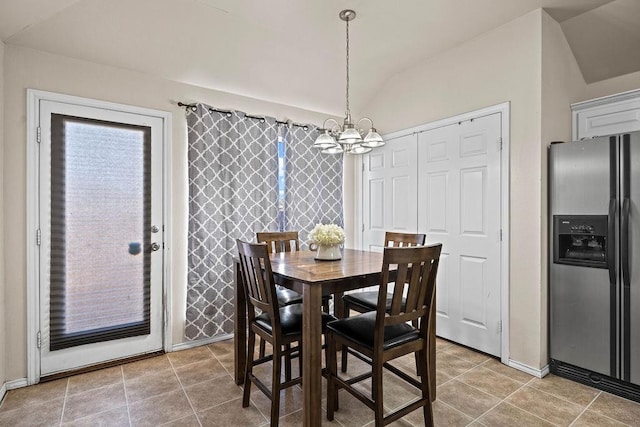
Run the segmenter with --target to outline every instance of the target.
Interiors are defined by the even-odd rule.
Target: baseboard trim
[[[10,390],[25,387],[29,385],[27,379],[28,378],[19,378],[21,379],[11,380],[13,381],[8,381],[5,383],[7,391],[8,390]]]
[[[233,334],[225,334],[227,335],[218,336],[211,338],[209,338],[192,341],[172,345],[172,351],[177,351],[184,350],[201,346],[211,344],[216,342],[228,340],[233,338]]]
[[[549,366],[548,364],[543,367],[539,369],[534,368],[509,358],[508,366],[534,376],[538,378],[542,378],[549,374]]]

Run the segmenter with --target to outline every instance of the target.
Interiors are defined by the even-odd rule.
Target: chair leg
[[[420,363],[419,358],[417,353],[415,354],[416,374],[418,376],[420,376]],[[417,329],[419,328],[418,320],[416,319],[415,318],[412,322],[412,326]],[[426,362],[427,361],[423,362],[426,363]]]
[[[250,379],[252,372],[254,360],[255,346],[255,333],[249,330],[248,344],[247,353],[247,358],[245,370],[243,397],[242,407],[248,407],[250,398],[251,381]]]
[[[270,424],[273,427],[278,427],[279,415],[281,383],[281,364],[282,362],[281,345],[274,342],[273,345],[273,352],[274,356],[272,362],[273,362],[272,377],[271,421]]]
[[[341,370],[343,373],[347,372],[347,363],[348,357],[347,346],[343,345],[341,349]],[[350,306],[346,301],[344,304],[344,318],[349,318],[350,314]]]
[[[326,355],[327,361],[327,369],[328,373],[327,380],[327,419],[331,422],[334,418],[334,413],[338,408],[338,391],[336,388],[335,377],[337,374],[337,348],[335,340],[329,332],[324,336],[327,341]]]
[[[292,373],[291,370],[291,356],[288,352],[285,356],[285,380],[290,382]],[[286,344],[285,346],[285,350],[290,350],[290,344]]]
[[[423,349],[422,351],[416,352],[416,360],[418,360],[419,366],[419,373],[421,380],[421,386],[422,398],[426,400],[424,407],[423,406],[424,423],[426,427],[433,427],[434,425],[433,413],[430,390],[430,385],[429,370],[427,366],[427,355],[428,349]]]
[[[265,357],[266,345],[265,341],[264,340],[260,338],[260,341],[259,358],[261,358]]]
[[[372,365],[372,400],[374,401],[375,425],[376,427],[384,425],[383,421],[384,417],[383,390],[383,365],[379,358],[374,358]]]

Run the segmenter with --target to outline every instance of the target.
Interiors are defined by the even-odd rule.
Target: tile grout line
[[[120,367],[123,386],[125,397],[125,401],[127,410],[127,414],[129,422],[129,426],[132,427],[132,421],[130,407],[128,397],[127,388],[125,380],[124,371],[123,365],[121,363]]]
[[[576,418],[570,425],[569,427],[573,426],[578,419],[591,407],[597,398],[601,396],[605,392],[599,389],[598,393],[592,400]],[[605,418],[621,424],[627,426],[629,426],[629,424],[623,422],[615,419],[604,414],[599,411],[595,410],[592,410],[592,411]]]
[[[578,415],[572,422],[569,426],[570,427],[574,425],[575,423],[587,410],[600,395],[602,393],[601,391],[596,394],[596,395],[582,411]]]
[[[478,418],[474,418],[456,408],[445,402],[441,400],[437,400],[436,398],[436,401],[440,403],[467,417],[471,418],[471,423],[478,421]]]
[[[172,370],[179,384],[181,389],[187,400],[200,427],[202,427],[202,424],[194,407],[188,394],[185,389],[184,385],[182,383],[174,365],[170,357],[169,358],[167,354],[167,359],[169,362]],[[175,421],[177,420],[173,420],[171,421],[167,421],[170,422]],[[208,347],[207,348],[209,351]]]
[[[563,397],[547,391],[543,390],[540,389],[532,385],[530,387],[540,392],[556,398],[566,403],[568,403],[572,405],[581,406],[579,403],[573,402]],[[602,392],[598,391],[597,395],[598,395]],[[591,404],[589,402],[589,404],[587,406]]]
[[[115,408],[107,409],[95,412],[89,414],[70,421],[75,422],[87,419],[97,415],[112,411],[113,410],[121,408],[119,407]],[[109,387],[116,384],[108,384],[103,386],[102,386],[91,389],[84,391],[93,391],[98,390]],[[129,412],[128,403],[126,404],[127,412],[129,419],[129,425],[131,426],[130,416]],[[76,395],[81,394],[81,392],[77,392],[77,393],[70,395],[72,397]],[[127,402],[126,391],[125,389],[125,398],[126,402]],[[66,403],[65,403],[63,407],[66,407]],[[123,384],[123,388],[125,388],[124,383]],[[69,379],[73,377],[68,377]],[[67,392],[67,396],[69,396],[68,394]],[[64,399],[66,400],[66,396]]]
[[[525,385],[536,390],[540,392],[556,398],[570,404],[574,405],[579,406],[579,405],[575,403],[556,395],[539,389],[528,384],[532,382],[537,378],[534,377]],[[527,413],[543,420],[551,424],[555,424],[548,420],[543,419],[543,418],[532,413],[525,409],[507,402],[505,403],[515,407]],[[591,404],[602,392],[600,391],[592,401],[586,406],[584,410],[579,413],[570,425],[573,425],[575,422],[582,414]]]
[[[484,412],[474,419],[474,421],[477,421],[484,425],[479,419],[490,412],[498,406],[503,403],[507,404],[521,410],[526,413],[546,422],[550,424],[557,425],[549,421],[518,406],[512,404],[506,401],[510,397],[516,393],[520,390],[526,387],[535,377],[533,377],[527,382],[523,384],[511,393],[505,397],[496,404]],[[467,385],[473,388],[474,387],[465,383]],[[476,389],[476,390],[483,391],[478,389]],[[483,392],[487,394],[489,393]]]
[[[64,395],[62,409],[60,416],[60,420],[59,424],[61,427],[64,418],[64,414],[66,407],[67,398],[68,394],[69,382],[69,378],[66,378],[65,394]]]
[[[206,346],[213,356],[223,368],[227,373],[227,374],[231,376],[231,377],[235,384],[235,382],[234,373],[230,372],[229,371],[218,357],[209,346],[213,344],[210,344]]]
[[[492,372],[493,373],[520,383],[527,384],[531,379],[536,378],[536,377],[518,370],[514,368],[512,368],[507,365],[502,364],[502,362],[499,362],[501,366],[504,366],[510,369],[512,369],[520,373],[522,373],[529,376],[530,378],[523,382],[519,380],[502,373],[485,366],[486,364],[492,360],[493,359],[490,359],[477,366],[480,366]]]
[[[192,403],[185,388],[176,372],[173,364],[169,358],[169,361],[175,373],[179,383],[182,388],[189,403],[192,408],[200,426],[202,426],[201,422],[197,414],[198,413]],[[214,358],[218,361],[225,371],[227,375],[231,380],[235,385],[234,376],[225,368],[222,362],[218,359],[213,351],[208,347],[210,344],[206,347],[211,353]],[[242,399],[242,396],[237,398],[233,398],[225,401],[220,402],[217,404],[207,408],[204,410],[209,410],[233,401],[235,400]],[[269,421],[259,409],[255,403],[251,400],[255,409],[265,418],[267,425]],[[207,380],[194,384],[201,384],[205,382],[210,382],[214,381],[218,379],[225,378],[222,376],[216,378]],[[241,388],[240,386],[236,385],[236,387]]]

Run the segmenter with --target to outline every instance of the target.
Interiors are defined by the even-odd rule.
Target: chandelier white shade
[[[365,117],[359,120],[355,124],[352,122],[349,103],[349,22],[356,18],[356,13],[352,10],[347,9],[340,12],[338,17],[346,23],[346,105],[344,122],[341,124],[333,118],[329,118],[325,120],[322,127],[322,131],[315,141],[312,147],[322,150],[321,152],[325,154],[338,154],[342,153],[353,154],[364,154],[370,152],[374,148],[383,146],[385,143],[383,139],[373,126],[372,119]],[[360,126],[362,122],[368,122],[369,127],[363,128]]]

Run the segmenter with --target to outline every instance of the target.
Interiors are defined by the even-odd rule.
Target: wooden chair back
[[[300,247],[298,231],[287,231],[283,232],[260,232],[256,233],[258,243],[266,243],[268,248],[268,253],[292,252],[292,246],[296,251],[300,251]]]
[[[397,247],[385,247],[384,251],[376,323],[376,343],[381,349],[384,335],[384,326],[420,320],[420,335],[426,339],[429,325],[428,319],[434,301],[436,276],[438,267],[442,244],[434,244],[427,246]],[[388,286],[392,281],[389,267],[393,265],[397,265],[395,284],[392,293],[392,301],[390,310],[386,310],[386,303]],[[406,291],[406,301],[402,296]],[[398,286],[399,282],[405,286]]]
[[[240,267],[244,285],[244,290],[247,304],[249,322],[254,322],[256,315],[256,308],[269,314],[273,325],[279,324],[279,309],[275,283],[274,280],[269,256],[268,247],[263,243],[255,244],[242,241],[238,239],[237,243],[240,263]]]
[[[399,233],[395,232],[385,232],[385,247],[410,247],[419,245],[422,246],[425,244],[426,234]]]

